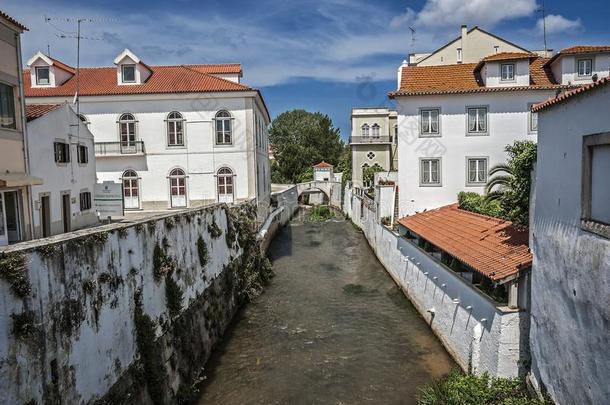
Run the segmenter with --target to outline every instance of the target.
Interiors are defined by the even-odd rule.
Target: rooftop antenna
[[[547,55],[547,46],[546,25],[546,13],[545,4],[544,0],[542,0],[541,3],[541,7],[538,11],[542,13],[543,30],[544,48],[545,58]]]
[[[416,30],[411,26],[409,26],[409,29],[411,33],[411,50],[412,52],[416,41]]]

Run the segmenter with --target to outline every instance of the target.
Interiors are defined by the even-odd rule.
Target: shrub
[[[481,195],[474,192],[460,192],[458,195],[458,200],[459,208],[468,211],[490,216],[495,217],[503,218],[503,211],[500,203],[496,200],[490,200]]]
[[[199,259],[200,264],[203,269],[206,265],[208,261],[208,251],[207,246],[205,242],[201,236],[200,235],[197,241],[197,248]]]
[[[324,221],[329,219],[333,217],[334,215],[330,208],[328,206],[324,205],[317,205],[312,208],[310,215],[310,220],[317,221]]]

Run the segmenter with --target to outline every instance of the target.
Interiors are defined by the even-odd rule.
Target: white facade
[[[483,194],[489,168],[507,161],[505,147],[517,140],[536,140],[536,132],[532,127],[536,121],[531,116],[530,109],[533,104],[543,101],[553,95],[554,91],[533,91],[423,96],[403,97],[397,98],[399,138],[398,143],[398,158],[400,162],[399,179],[399,215],[403,216],[454,203],[460,191],[472,191]],[[484,131],[473,133],[468,130],[468,107],[485,109],[487,118]],[[422,134],[422,111],[438,110],[438,134]],[[472,164],[475,173],[468,171]],[[435,177],[434,168],[430,164],[437,167]]]
[[[608,76],[610,71],[610,51],[599,53],[591,53],[569,54],[563,55],[560,53],[558,57],[553,60],[550,65],[554,77],[560,82],[565,85],[569,84],[578,85],[591,83],[594,74],[600,79]],[[579,73],[579,64],[581,64],[581,70]]]
[[[610,355],[608,351],[610,319],[610,159],[610,86],[607,82],[598,88],[589,90],[539,111],[539,136],[531,238],[534,257],[532,275],[531,333],[532,373],[539,386],[546,389],[554,401],[563,404],[606,404],[610,395]]]
[[[31,142],[28,150],[31,174],[43,179],[43,184],[31,187],[34,204],[33,220],[35,237],[45,237],[94,225],[99,222],[93,202],[93,196],[96,179],[96,170],[93,135],[67,103],[27,123],[27,129]],[[59,161],[55,148],[57,143],[58,148],[65,144],[69,151],[69,162]]]
[[[270,186],[270,172],[267,131],[270,118],[262,97],[258,91],[242,86],[236,91],[200,91],[171,93],[171,89],[160,94],[136,94],[132,91],[155,77],[155,69],[168,69],[172,67],[151,67],[146,65],[128,49],[115,58],[116,74],[115,94],[83,94],[80,98],[80,111],[95,138],[98,182],[113,181],[123,183],[126,210],[159,210],[190,207],[216,202],[232,203],[257,198],[261,214],[269,206]],[[195,85],[210,76],[219,77],[216,83],[226,87],[223,83],[238,83],[242,74],[209,75],[197,70],[207,67],[203,65],[186,65],[179,67],[179,74],[200,76],[183,80],[195,81]],[[50,103],[71,100],[72,96],[43,96],[33,91],[26,103]],[[127,94],[117,94],[124,87]]]

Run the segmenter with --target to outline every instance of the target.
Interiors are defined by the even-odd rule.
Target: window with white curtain
[[[577,73],[579,77],[587,77],[592,75],[592,59],[579,59],[578,62],[578,71]]]
[[[440,174],[441,167],[441,163],[440,158],[427,158],[425,159],[421,159],[420,164],[420,183],[422,186],[435,185],[441,185],[441,172]]]
[[[488,129],[487,120],[487,107],[470,107],[467,109],[468,115],[468,133],[473,134],[483,134],[487,133],[487,127]]]
[[[479,185],[487,183],[487,170],[488,162],[487,158],[467,158],[467,184],[472,185]]]
[[[422,109],[420,112],[420,134],[426,136],[438,135],[440,133],[439,122],[439,109]]]
[[[515,65],[512,63],[508,63],[510,64],[501,64],[501,81],[513,81],[515,78],[514,73],[515,69]]]

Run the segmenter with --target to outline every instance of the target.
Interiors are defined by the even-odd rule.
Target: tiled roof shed
[[[412,215],[399,220],[400,224],[442,250],[458,259],[494,282],[498,282],[516,275],[521,271],[530,268],[532,264],[532,255],[528,246],[528,231],[526,227],[518,227],[511,222],[496,218],[469,212],[458,208],[457,203],[436,209]]]
[[[541,103],[537,104],[532,107],[532,112],[538,112],[549,107],[567,100],[596,88],[604,86],[610,83],[610,78],[606,77],[601,79],[596,82],[581,86],[573,90],[567,91],[560,94],[556,97],[551,98]]]
[[[318,164],[313,166],[315,168],[329,168],[334,166],[324,161],[323,161],[319,163]]]
[[[41,117],[50,112],[56,109],[61,104],[31,104],[25,106],[26,113],[26,117],[27,123]]]

